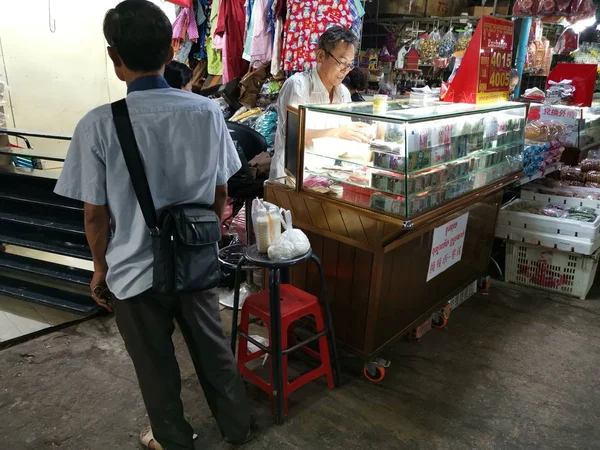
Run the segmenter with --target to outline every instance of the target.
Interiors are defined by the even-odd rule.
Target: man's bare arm
[[[84,203],[84,221],[86,237],[91,250],[94,266],[94,271],[106,273],[108,269],[106,261],[106,254],[110,233],[110,217],[107,205],[99,206]]]
[[[84,203],[84,223],[86,236],[92,255],[94,267],[94,273],[90,285],[93,300],[100,306],[112,312],[111,301],[112,297],[106,286],[106,275],[108,270],[108,266],[106,260],[106,254],[110,233],[110,215],[107,205],[100,206]]]
[[[218,216],[219,220],[223,220],[223,214],[225,209],[227,198],[228,193],[227,188],[227,184],[223,185],[216,186],[215,193],[215,201],[211,208]]]

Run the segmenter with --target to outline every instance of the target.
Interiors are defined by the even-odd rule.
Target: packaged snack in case
[[[432,147],[434,147],[451,143],[452,135],[452,123],[443,123],[436,126],[433,130],[432,143]]]
[[[489,115],[485,121],[485,129],[484,134],[486,138],[490,137],[494,137],[498,135],[500,126],[500,121],[502,121],[502,119],[498,120],[494,115]]]
[[[424,190],[425,189],[424,182],[424,178],[422,174],[417,174],[412,176],[414,189],[412,192],[420,192]]]
[[[424,127],[420,129],[419,134],[419,149],[428,149],[432,147],[433,146],[432,141],[433,133],[433,129],[428,127]]]
[[[385,141],[393,143],[402,144],[404,143],[405,130],[404,125],[389,123],[387,123],[385,133]]]
[[[373,154],[374,154],[373,165],[378,168],[389,169],[391,168],[391,156],[389,153],[374,151]]]
[[[431,149],[421,149],[417,151],[410,152],[408,156],[408,170],[413,171],[423,169],[429,167],[431,164]]]
[[[482,149],[484,140],[483,136],[483,132],[476,132],[478,133],[473,133],[468,136],[468,152],[473,152]]]
[[[466,156],[468,152],[468,135],[464,135],[460,136],[454,137],[452,139],[451,147],[453,154],[453,158],[452,159]]]
[[[373,165],[378,168],[389,169],[399,171],[403,171],[405,168],[405,157],[398,154],[394,154],[381,151],[375,151],[374,149],[373,154],[374,154]]]
[[[370,206],[375,209],[386,212],[391,214],[400,216],[404,216],[404,197],[394,197],[387,195],[378,193],[374,193],[371,197]]]
[[[591,159],[587,158],[580,162],[581,171],[585,172],[594,171],[600,171],[600,159]]]
[[[390,178],[387,175],[379,173],[373,173],[372,175],[371,186],[372,188],[385,191],[389,191],[389,182]]]
[[[400,195],[405,195],[406,190],[405,187],[406,183],[406,179],[403,177],[392,177],[389,182],[390,191],[395,194]]]
[[[427,170],[423,172],[418,175],[423,179],[423,189],[429,189],[432,185],[432,175],[430,170]]]
[[[438,146],[431,149],[431,165],[435,165],[439,164],[455,159],[455,157],[453,153],[451,144],[447,144]]]
[[[430,170],[431,182],[431,186],[439,186],[445,179],[445,168],[446,167],[442,166],[441,167],[437,167]]]
[[[440,191],[431,191],[429,194],[429,202],[431,207],[435,207],[439,205],[441,202],[441,198]]]

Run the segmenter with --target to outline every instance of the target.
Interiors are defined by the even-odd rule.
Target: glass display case
[[[411,107],[407,101],[379,102],[373,102],[300,107],[298,139],[297,183],[300,189],[327,196],[365,208],[406,219],[416,216],[472,191],[486,186],[503,177],[521,170],[526,110],[523,104],[507,102],[485,105],[439,103],[424,107]]]

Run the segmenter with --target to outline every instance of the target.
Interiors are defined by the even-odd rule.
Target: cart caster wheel
[[[368,380],[373,383],[378,383],[382,381],[384,379],[385,375],[385,368],[382,366],[377,366],[370,370],[370,369],[364,366],[363,373],[367,380]]]
[[[445,328],[448,323],[448,319],[442,315],[439,316],[439,317],[432,320],[432,326],[435,328],[440,329]]]

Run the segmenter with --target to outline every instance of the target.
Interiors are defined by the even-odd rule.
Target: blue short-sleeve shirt
[[[192,203],[213,205],[216,185],[225,185],[230,177],[240,169],[241,164],[219,107],[209,99],[181,90],[169,88],[163,78],[149,77],[134,81],[128,88],[127,103],[135,135],[142,158],[156,209],[178,204]],[[112,233],[106,255],[108,266],[107,285],[118,299],[127,299],[151,289],[153,256],[150,236],[131,183],[113,122],[111,108],[108,104],[90,111],[76,127],[62,172],[55,189],[57,194],[94,205],[109,205]]]

